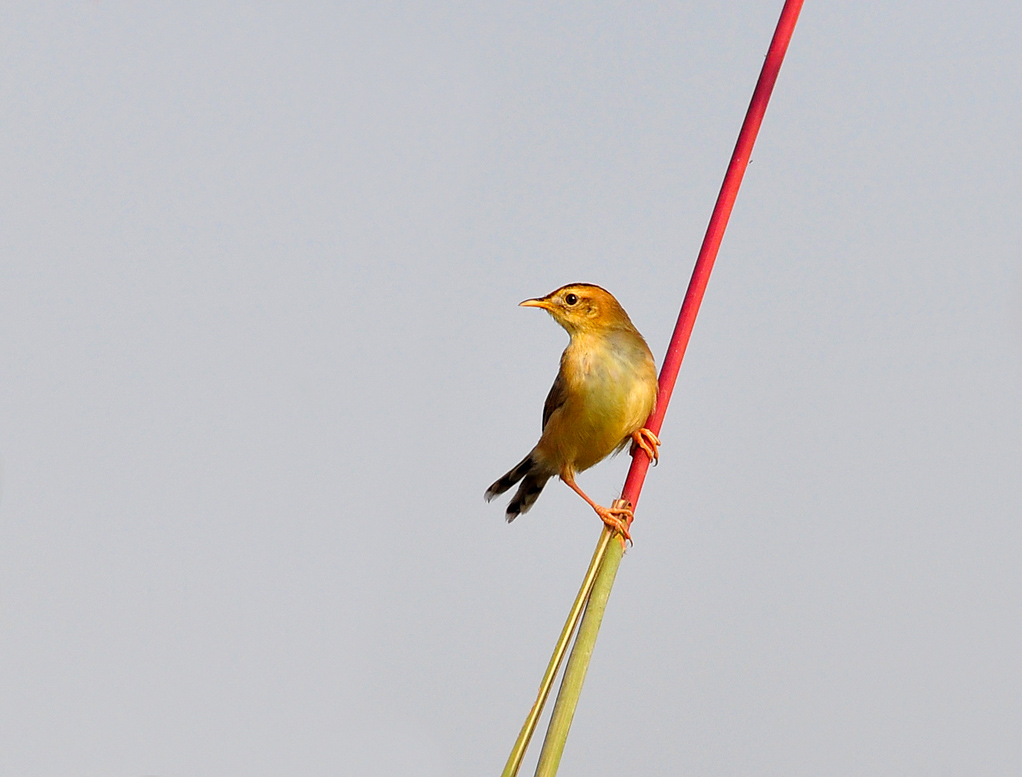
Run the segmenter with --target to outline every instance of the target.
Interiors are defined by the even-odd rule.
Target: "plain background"
[[[565,335],[544,313],[515,306],[573,280],[600,283],[619,297],[659,358],[665,348],[717,190],[780,9],[780,3],[98,3],[6,3],[0,14],[0,457],[0,774],[33,776],[480,775],[500,772],[601,529],[581,500],[554,481],[531,513],[508,527],[481,492],[532,446]],[[662,464],[650,474],[561,769],[564,775],[1005,775],[1022,773],[1022,57],[1022,5],[1000,1],[957,6],[907,1],[806,3],[731,221],[662,435]],[[615,497],[629,462],[624,455],[581,476],[581,485],[605,504]]]

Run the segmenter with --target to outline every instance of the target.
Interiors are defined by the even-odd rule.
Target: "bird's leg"
[[[658,463],[658,449],[660,444],[660,440],[653,432],[646,428],[642,427],[631,435],[632,443],[630,454],[634,457],[636,450],[641,449],[647,454],[651,462],[655,465]]]
[[[631,543],[629,526],[634,517],[633,509],[625,506],[605,507],[598,504],[585,494],[575,481],[573,475],[570,471],[563,471],[560,476],[563,482],[573,490],[591,506],[606,526],[617,533],[624,549],[626,540]]]

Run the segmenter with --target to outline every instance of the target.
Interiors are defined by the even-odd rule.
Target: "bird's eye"
[[[570,294],[565,295],[565,303],[570,306],[575,305],[578,301],[578,296],[572,293],[568,293]]]

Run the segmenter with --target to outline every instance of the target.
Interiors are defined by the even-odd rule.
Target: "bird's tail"
[[[528,511],[537,499],[551,475],[538,469],[531,454],[491,485],[484,494],[486,501],[490,501],[497,496],[507,491],[518,482],[522,482],[508,506],[506,512],[506,521],[511,522],[519,515]]]
[[[487,502],[491,501],[497,496],[504,493],[521,480],[527,475],[534,465],[531,452],[522,461],[491,485],[485,492],[484,497]]]

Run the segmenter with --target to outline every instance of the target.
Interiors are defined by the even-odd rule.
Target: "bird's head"
[[[576,333],[615,329],[634,329],[628,315],[614,297],[604,289],[596,285],[581,283],[574,283],[562,287],[541,298],[529,299],[521,302],[520,306],[541,308],[549,312],[554,319],[571,335]]]

